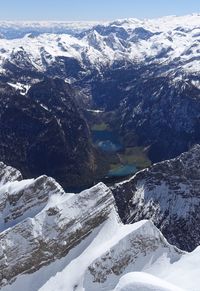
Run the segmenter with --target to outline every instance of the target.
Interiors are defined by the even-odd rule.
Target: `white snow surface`
[[[174,255],[167,253],[165,249],[159,249],[159,255],[155,261],[153,259],[153,255],[146,258],[141,255],[135,265],[129,266],[128,269],[128,273],[123,276],[117,276],[113,274],[111,279],[106,286],[107,287],[92,283],[88,289],[85,281],[88,277],[84,278],[87,268],[95,258],[99,257],[120,240],[127,237],[131,232],[135,232],[144,225],[150,223],[147,221],[143,221],[130,225],[125,226],[119,223],[113,214],[109,221],[105,224],[91,243],[82,254],[70,262],[68,266],[58,273],[48,281],[38,290],[43,291],[71,291],[75,290],[80,291],[98,291],[103,290],[112,291],[127,291],[131,290],[144,291],[152,290],[157,291],[179,291],[183,290],[192,291],[199,291],[200,281],[199,275],[200,269],[200,248],[198,248],[194,251],[192,253],[182,254],[179,259],[173,257]],[[119,282],[114,289],[112,287],[114,282],[119,280]],[[124,240],[122,244],[126,244],[126,240]],[[143,266],[141,270],[141,260]],[[130,273],[131,269],[135,271]]]
[[[101,291],[165,291],[199,291],[200,279],[198,275],[200,271],[200,249],[198,248],[191,253],[182,253],[170,246],[153,224],[146,220],[130,225],[123,225],[120,221],[114,210],[108,220],[97,228],[65,257],[50,264],[44,267],[32,274],[19,276],[13,284],[2,288],[2,291],[24,290],[29,291]],[[109,278],[106,284],[103,282],[86,282],[89,278],[88,274],[88,269],[95,260],[101,257],[110,250],[114,248],[119,251],[119,255],[118,259],[120,259],[120,252],[119,243],[120,241],[125,249],[129,247],[128,241],[133,233],[143,235],[146,233],[153,236],[157,233],[164,241],[165,246],[157,246],[157,250],[153,249],[152,252],[144,254],[140,253],[136,261],[129,264],[127,268],[121,273],[118,276],[108,269],[107,270]],[[111,266],[108,261],[108,266]]]
[[[78,242],[65,256],[41,267],[33,273],[18,275],[12,283],[1,288],[2,291],[14,291],[18,290],[33,291],[126,291],[134,290],[141,291],[199,291],[200,281],[200,246],[191,253],[182,252],[168,243],[160,231],[150,221],[145,220],[129,225],[123,225],[116,211],[112,194],[104,184],[100,183],[89,190],[85,190],[79,194],[68,194],[51,178],[44,176],[35,179],[16,181],[12,179],[19,179],[20,175],[15,169],[6,168],[1,164],[3,170],[6,174],[13,173],[13,178],[7,179],[0,189],[0,201],[6,201],[20,194],[16,205],[2,204],[1,217],[1,227],[2,241],[0,241],[0,260],[4,257],[6,247],[12,251],[20,244],[18,251],[25,257],[30,255],[30,250],[34,249],[34,238],[43,237],[51,243],[58,238],[58,230],[68,223],[73,220],[71,227],[75,236],[77,229],[83,227],[85,218],[90,223],[89,218],[97,211],[103,214],[106,210],[107,214],[105,222],[97,223],[92,231],[83,239]],[[15,211],[15,205],[21,211],[19,216],[16,220],[12,220],[9,214]],[[48,210],[55,207],[59,212],[55,218],[47,215]],[[27,237],[22,235],[28,226],[34,231]],[[3,225],[4,217],[10,217],[10,223]],[[15,260],[23,260],[21,256],[16,254]],[[58,243],[65,245],[66,241],[61,239]],[[38,203],[36,198],[43,198],[42,203]],[[52,184],[48,187],[49,183],[53,183],[54,187],[51,193],[48,189],[52,189]],[[33,189],[35,198],[32,202]],[[22,232],[11,232],[15,229]],[[8,260],[11,258],[8,251]],[[65,231],[68,232],[68,226]]]
[[[31,86],[29,85],[25,85],[18,82],[16,84],[12,83],[8,83],[8,85],[9,85],[17,90],[19,90],[19,91],[21,95],[25,95],[28,91]]]
[[[80,291],[84,290],[84,276],[87,269],[92,262],[97,258],[104,254],[105,250],[110,249],[114,245],[121,239],[122,239],[131,232],[136,230],[146,222],[142,221],[133,225],[130,225],[124,228],[118,221],[117,216],[113,212],[108,220],[89,246],[81,255],[70,263],[62,272],[57,274],[54,278],[50,279],[39,291],[52,290],[74,290],[74,286],[78,285],[77,286],[76,290]],[[69,278],[66,281],[65,278]]]
[[[115,289],[111,291],[179,291],[183,290],[171,284],[152,275],[142,272],[132,272],[134,273],[129,273],[122,277],[119,282]]]
[[[199,249],[190,254],[184,253],[169,245],[162,235],[152,223],[146,220],[130,225],[123,225],[113,209],[108,220],[96,229],[85,239],[80,244],[70,251],[67,256],[49,265],[44,267],[32,274],[19,276],[13,284],[2,288],[2,291],[10,291],[19,290],[34,291],[38,290],[43,291],[109,291],[127,291],[131,290],[144,291],[181,291],[185,290],[198,291],[200,280],[197,274],[200,270],[198,267],[200,258],[200,253]],[[117,261],[121,258],[120,247],[126,252],[131,240],[137,240],[142,236],[144,241],[146,241],[145,234],[153,239],[154,238],[161,239],[162,245],[155,241],[159,244],[149,250],[146,242],[146,245],[145,254],[140,248],[140,252],[137,256],[136,260],[129,263],[122,273],[115,274],[108,268],[106,272],[109,278],[106,281],[94,282],[89,275],[89,269],[95,261],[102,257],[103,262],[105,259],[104,254],[115,255],[118,251]],[[112,262],[110,263],[108,258],[107,267],[112,268]],[[102,264],[100,259],[97,266]],[[103,265],[102,272],[105,270]]]
[[[32,66],[36,71],[45,71],[50,64],[55,61],[55,58],[61,56],[75,58],[84,66],[85,61],[98,68],[111,64],[117,60],[128,60],[131,62],[142,62],[146,61],[150,62],[156,61],[162,64],[171,64],[176,63],[178,69],[188,72],[199,72],[200,68],[200,64],[199,60],[200,54],[200,14],[194,14],[181,17],[171,16],[158,19],[149,19],[144,20],[130,19],[119,20],[108,23],[99,23],[99,27],[102,29],[110,28],[111,32],[105,35],[97,30],[96,23],[91,24],[85,23],[85,27],[89,27],[81,37],[74,34],[64,34],[44,33],[37,36],[26,35],[20,39],[0,39],[0,73],[4,73],[3,65],[6,60],[16,63],[20,66],[24,66],[20,61],[21,57]],[[116,29],[122,29],[128,34],[125,42],[122,36],[116,33]],[[58,23],[46,23],[32,24],[42,26],[62,25]],[[67,23],[70,26],[84,27],[84,23]],[[17,28],[21,29],[19,23]]]

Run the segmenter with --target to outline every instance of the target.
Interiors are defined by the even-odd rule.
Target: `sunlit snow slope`
[[[44,176],[35,179],[23,180],[20,172],[1,163],[0,168],[0,178],[1,182],[0,195],[1,227],[0,240],[1,250],[0,254],[1,290],[6,291],[22,290],[31,291],[67,291],[75,291],[148,290],[192,290],[198,287],[200,282],[197,276],[200,256],[199,249],[189,254],[184,252],[169,244],[158,229],[149,220],[143,220],[131,225],[122,225],[116,210],[114,199],[111,191],[102,182],[95,186],[78,194],[66,194],[60,186],[51,178]]]
[[[21,23],[21,31],[25,28],[29,27],[26,35],[20,38],[8,39],[4,38],[0,39],[0,65],[2,74],[5,74],[7,69],[7,62],[21,67],[29,65],[35,70],[40,72],[47,71],[49,67],[55,62],[57,57],[67,57],[75,59],[79,62],[83,70],[85,66],[96,66],[99,70],[106,65],[111,65],[115,62],[124,60],[136,63],[144,62],[162,64],[161,66],[170,65],[169,70],[177,69],[190,72],[198,72],[200,67],[199,63],[200,49],[200,15],[196,14],[182,17],[171,16],[152,20],[144,20],[130,19],[120,20],[108,23],[91,24],[85,23],[59,23],[33,23],[32,27],[36,29],[37,33],[35,34],[28,33],[31,29],[31,23]],[[6,29],[12,25],[8,23],[0,23],[0,30]],[[20,23],[16,23],[17,31],[20,31]],[[44,33],[46,29],[48,33]],[[47,30],[48,26],[51,29]]]

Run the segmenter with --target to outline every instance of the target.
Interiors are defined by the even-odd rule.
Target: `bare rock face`
[[[54,178],[65,188],[69,188],[82,187],[86,185],[91,185],[94,180],[96,165],[95,154],[90,139],[89,129],[74,99],[76,94],[70,86],[62,80],[56,79],[47,79],[32,86],[29,95],[22,95],[17,91],[6,84],[0,82],[0,160],[20,170],[25,178],[29,178],[36,177],[45,174]]]
[[[114,196],[109,188],[101,182],[95,186],[78,194],[66,193],[54,179],[46,176],[42,176],[36,179],[23,180],[20,173],[16,170],[5,166],[2,162],[0,174],[6,182],[0,187],[0,287],[3,291],[21,290],[22,286],[27,291],[53,291],[57,290],[66,291],[84,290],[88,291],[101,290],[109,291],[113,289],[124,275],[130,272],[146,272],[153,275],[159,266],[159,276],[169,267],[180,260],[186,253],[169,244],[162,234],[151,221],[143,220],[134,224],[123,225],[117,213]]]
[[[169,244],[159,230],[154,226],[152,222],[143,220],[133,225],[129,232],[125,232],[124,236],[119,237],[119,239],[99,257],[95,259],[88,268],[88,270],[85,275],[85,286],[86,290],[111,290],[117,283],[119,279],[126,273],[144,270],[147,264],[152,265],[163,256],[163,261],[165,257],[170,258],[171,263],[179,260],[182,254],[184,253]],[[122,233],[126,229],[127,225],[122,228]]]
[[[9,166],[7,166],[2,162],[0,162],[0,184],[1,186],[7,183],[7,182],[18,181],[22,180],[22,176],[20,172],[14,168]]]
[[[88,126],[82,114],[75,96],[79,94],[69,84],[58,78],[53,79],[49,78],[45,78],[43,81],[33,85],[28,92],[28,97],[34,102],[35,102],[44,108],[55,118],[59,126],[62,137],[63,147],[53,154],[58,154],[59,159],[53,158],[53,163],[50,171],[46,161],[46,167],[42,170],[47,174],[52,176],[62,184],[65,188],[70,187],[79,187],[87,185],[93,185],[96,166],[95,152],[90,141],[90,134]],[[38,152],[44,154],[39,147],[35,147],[31,153],[31,160],[29,162],[35,166],[32,166],[32,170],[36,175],[41,174],[37,164],[33,162],[38,156]]]
[[[117,185],[112,189],[114,194],[121,218],[126,223],[132,223],[144,219],[149,219],[154,222],[156,226],[160,229],[169,242],[174,244],[184,250],[193,250],[200,242],[200,233],[199,229],[200,217],[199,213],[200,197],[199,193],[200,179],[200,145],[197,145],[188,152],[182,154],[178,157],[174,159],[155,164],[149,168],[138,173],[131,179]]]
[[[20,173],[10,167],[6,170],[5,165],[1,164],[2,168],[1,175],[5,180],[10,181],[0,187],[0,217],[1,221],[0,244],[0,281],[1,286],[11,282],[20,274],[25,273],[31,273],[65,255],[96,227],[106,220],[114,206],[114,198],[111,192],[105,185],[101,183],[88,190],[83,191],[79,195],[71,194],[66,194],[59,184],[52,178],[45,176],[34,179],[16,181],[21,177]],[[6,177],[2,174],[6,172]],[[15,172],[15,180],[13,177]]]
[[[2,231],[8,228],[13,226],[24,219],[28,217],[33,217],[42,210],[47,203],[50,196],[63,193],[64,195],[64,190],[60,186],[54,179],[46,176],[42,176],[34,180],[35,179],[31,179],[11,182],[6,184],[0,188],[0,209],[1,213],[0,220],[0,230]]]

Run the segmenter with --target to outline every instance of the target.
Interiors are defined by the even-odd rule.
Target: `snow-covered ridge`
[[[1,275],[0,280],[0,285],[12,282],[19,274],[32,272],[51,262],[52,262],[68,253],[68,252],[94,229],[106,220],[108,216],[114,208],[114,198],[109,190],[105,185],[101,183],[88,190],[83,191],[78,195],[65,193],[59,184],[53,179],[46,176],[42,176],[36,179],[13,181],[13,173],[16,170],[11,171],[10,166],[6,172],[3,166],[2,172],[7,174],[9,183],[5,181],[0,188],[0,271]],[[19,176],[15,175],[16,179]]]
[[[132,223],[144,219],[149,219],[155,223],[170,242],[183,249],[190,251],[198,246],[200,237],[199,228],[199,224],[200,218],[198,209],[200,201],[199,193],[200,173],[200,145],[195,145],[193,148],[174,159],[164,161],[153,165],[149,168],[139,172],[130,179],[122,183],[116,184],[113,190],[122,219],[127,223]]]
[[[113,22],[93,25],[83,31],[76,33],[64,32],[66,33],[54,33],[53,29],[37,36],[37,34],[29,34],[19,39],[0,39],[0,66],[3,73],[5,73],[7,61],[25,69],[28,64],[31,65],[33,70],[44,72],[54,63],[57,57],[66,57],[75,59],[80,63],[82,67],[88,66],[98,66],[99,70],[102,66],[113,64],[116,61],[120,61],[124,60],[138,63],[142,62],[155,63],[164,65],[169,64],[173,68],[176,64],[176,70],[180,70],[192,72],[199,72],[200,43],[200,15],[196,14],[182,17],[177,17],[171,16],[158,19],[142,20],[131,19],[119,20]],[[51,23],[39,23],[38,27],[51,25]],[[81,28],[82,24],[70,23],[69,27],[74,25]],[[60,24],[54,23],[55,27]],[[27,25],[25,22],[22,27]],[[32,24],[35,25],[37,30],[37,24]]]
[[[95,25],[112,26],[122,26],[122,25],[126,28],[132,28],[136,27],[140,25],[146,27],[151,27],[151,29],[157,31],[159,26],[159,30],[166,30],[173,29],[179,25],[187,27],[198,26],[200,14],[194,12],[193,14],[182,16],[171,15],[160,18],[146,19],[129,18],[123,19],[118,19],[114,21],[5,21],[0,21],[0,29],[7,28],[13,29],[34,28],[38,29],[43,28],[70,28],[80,30],[97,26]]]
[[[63,33],[67,33],[72,34],[80,32],[88,29],[96,25],[101,23],[102,22],[92,21],[0,21],[0,35],[2,38],[9,39],[21,38],[22,37],[26,34],[30,33],[34,34],[51,33],[57,33],[55,34]]]
[[[149,221],[142,221],[132,225],[122,225],[118,220],[115,213],[113,212],[105,224],[101,228],[96,236],[89,245],[78,257],[73,260],[59,273],[38,290],[42,291],[52,290],[73,290],[74,286],[77,286],[77,290],[93,291],[96,290],[100,291],[103,290],[109,291],[113,289],[118,282],[119,278],[128,272],[137,270],[141,270],[149,265],[158,264],[161,266],[169,263],[169,259],[173,262],[179,260],[181,257],[181,252],[168,244],[158,230]],[[79,270],[77,275],[77,269]]]
[[[200,282],[196,275],[199,270],[199,247],[190,255],[169,244],[160,231],[149,220],[143,220],[131,225],[123,225],[116,211],[114,198],[111,191],[102,182],[95,186],[78,194],[67,193],[51,178],[44,176],[35,179],[23,180],[18,171],[1,163],[0,168],[0,177],[3,177],[0,189],[0,202],[4,201],[8,213],[10,213],[14,223],[0,231],[0,282],[2,291],[24,290],[29,291],[67,291],[109,291],[138,290],[177,291],[189,290],[194,291]],[[5,224],[4,217],[2,216],[1,226]],[[4,214],[4,209],[0,208],[0,214]],[[14,216],[20,209],[20,216]]]

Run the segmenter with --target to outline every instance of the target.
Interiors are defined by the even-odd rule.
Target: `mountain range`
[[[30,291],[104,291],[146,290],[169,291],[199,291],[199,280],[200,236],[199,230],[200,136],[200,14],[194,14],[181,17],[171,16],[150,20],[125,19],[108,22],[0,22],[0,200],[0,290],[5,291],[23,290]],[[107,179],[110,170],[114,171],[119,164],[134,166],[135,173],[119,179]],[[107,139],[94,141],[94,134],[105,135]],[[102,143],[107,152],[99,148]],[[111,134],[113,140],[107,140]],[[111,143],[112,151],[108,147]]]
[[[184,188],[172,198],[167,191],[160,192],[162,181],[159,186],[153,181],[160,175],[166,176],[164,171],[159,173],[158,169],[173,168],[175,163],[181,162],[186,164],[190,155],[200,153],[199,146],[190,153],[185,153],[176,160],[166,161],[163,165],[155,164],[150,171],[137,173],[136,177],[119,185],[116,185],[117,189],[109,189],[103,182],[78,194],[66,193],[54,179],[44,176],[33,179],[23,180],[21,173],[17,170],[2,163],[0,165],[1,189],[1,231],[0,235],[1,251],[0,263],[1,275],[1,290],[6,291],[20,290],[24,287],[26,291],[47,290],[110,290],[175,290],[198,290],[199,281],[196,275],[198,273],[199,247],[190,253],[180,250],[175,245],[170,245],[152,221],[158,222],[160,216],[162,223],[157,225],[165,231],[169,238],[173,237],[176,245],[183,241],[187,242],[183,227],[184,223],[188,226],[187,232],[193,242],[194,228],[198,235],[198,230],[193,227],[192,213],[187,213],[188,209],[196,211],[197,197],[192,195],[187,201],[188,188]],[[138,188],[135,198],[143,196],[144,213],[149,214],[148,220],[144,220],[144,215],[136,222],[132,224],[122,224],[118,214],[118,208],[115,202],[116,191],[121,187],[120,193],[126,197],[127,186],[134,192],[134,179],[145,190],[145,194]],[[168,229],[167,218],[162,218],[163,207],[170,209],[167,203],[162,201],[168,199],[172,206],[168,214],[171,220],[171,229],[166,232],[164,226]],[[138,210],[138,216],[142,211],[142,200],[133,200],[131,207]],[[165,180],[173,180],[175,172],[171,171]],[[179,216],[185,217],[185,222],[178,223]],[[176,183],[177,187],[182,185],[176,176]],[[193,181],[194,176],[188,180],[188,184]],[[153,200],[152,195],[153,191],[157,205]],[[180,203],[181,197],[186,203]],[[177,219],[172,215],[177,212]],[[177,209],[174,205],[181,206],[181,208]],[[200,179],[199,174],[194,180]],[[150,199],[147,205],[146,199]],[[130,209],[130,203],[126,203]],[[154,189],[150,188],[152,183]],[[155,178],[151,179],[154,173]],[[181,173],[179,179],[183,177]]]
[[[124,141],[126,145],[130,147],[136,144],[148,148],[149,157],[153,162],[157,162],[174,157],[187,150],[193,145],[199,142],[199,95],[200,39],[199,14],[180,17],[167,17],[159,19],[142,21],[135,19],[118,20],[110,23],[102,23],[91,26],[91,23],[74,24],[80,27],[75,33],[73,29],[68,33],[45,33],[37,27],[60,27],[70,28],[73,24],[46,23],[33,24],[29,23],[16,24],[20,31],[27,27],[29,33],[19,38],[9,39],[5,36],[0,39],[0,80],[26,96],[33,85],[44,80],[44,78],[56,78],[61,79],[70,84],[74,90],[73,99],[78,100],[78,105],[84,110],[90,109],[101,110],[108,112],[114,112],[115,116],[111,122],[115,125],[115,129]],[[32,28],[39,31],[38,36],[30,32]],[[8,28],[15,25],[7,23]]]

